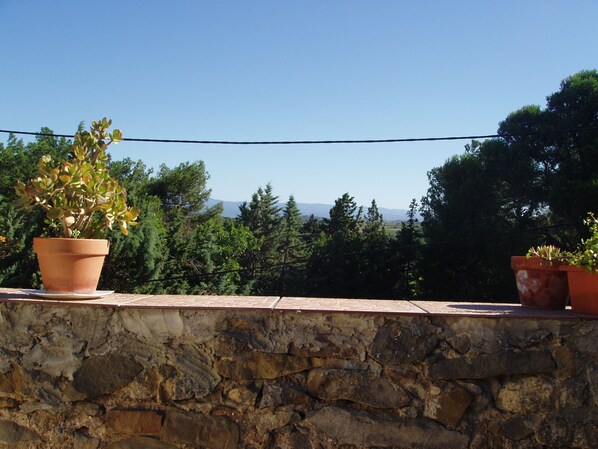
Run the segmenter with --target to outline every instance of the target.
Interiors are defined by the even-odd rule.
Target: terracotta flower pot
[[[564,266],[560,269],[567,272],[571,302],[571,308],[573,312],[581,314],[598,315],[598,273],[593,273],[579,267],[571,266]]]
[[[557,261],[551,263],[539,257],[512,256],[511,261],[511,266],[515,273],[518,292],[521,304],[525,307],[540,309],[563,309],[566,307],[568,298],[568,283],[566,273],[560,270],[560,265]]]
[[[95,293],[105,258],[108,253],[109,245],[106,239],[79,239],[57,238],[34,238],[34,251],[37,255],[45,291],[52,292],[90,294]]]

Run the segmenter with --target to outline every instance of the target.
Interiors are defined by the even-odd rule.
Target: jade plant
[[[110,144],[119,142],[122,138],[122,132],[117,129],[107,132],[113,121],[104,119],[92,122],[90,131],[80,131],[75,134],[71,156],[66,161],[55,161],[47,154],[40,159],[37,169],[37,176],[25,183],[20,181],[16,187],[17,199],[15,203],[18,208],[27,209],[39,207],[45,210],[46,222],[50,227],[53,235],[68,238],[101,238],[107,230],[111,230],[116,225],[124,235],[128,235],[128,228],[135,224],[140,211],[136,208],[127,206],[126,190],[109,174],[107,150]]]
[[[566,253],[566,259],[569,264],[582,268],[589,272],[598,273],[598,220],[592,212],[590,212],[584,222],[588,226],[590,233],[590,237],[586,239],[582,239],[576,251]]]

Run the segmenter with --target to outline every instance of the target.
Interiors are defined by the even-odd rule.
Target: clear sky
[[[108,116],[126,137],[213,140],[301,140],[372,139],[491,134],[508,114],[527,104],[545,105],[545,96],[558,90],[561,80],[580,70],[598,68],[598,0],[415,1],[387,0],[237,1],[163,0],[47,1],[0,0],[0,52],[3,64],[0,74],[0,129],[37,131],[44,125],[61,134],[74,134],[78,124]],[[406,208],[413,197],[419,199],[428,190],[427,172],[461,151],[467,142],[457,142],[311,146],[225,146],[122,143],[111,148],[113,158],[142,159],[149,167],[174,166],[186,161],[203,160],[211,177],[208,184],[214,198],[237,201],[249,199],[252,193],[269,182],[283,201],[292,193],[298,202],[331,203],[347,191],[366,207],[375,198],[380,207]]]

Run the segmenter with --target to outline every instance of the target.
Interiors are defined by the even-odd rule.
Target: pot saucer
[[[45,290],[33,290],[28,289],[20,291],[34,297],[45,299],[77,300],[97,299],[108,295],[114,293],[114,291],[103,290],[99,290],[89,294],[81,293],[55,292],[49,292]]]

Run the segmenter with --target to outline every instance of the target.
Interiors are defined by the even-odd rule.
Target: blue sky
[[[36,1],[0,0],[0,50],[2,55],[0,129],[35,131],[46,125],[57,133],[74,134],[78,124],[108,116],[126,137],[174,139],[233,140],[375,139],[486,134],[495,132],[499,122],[512,112],[527,104],[545,105],[545,96],[558,90],[561,80],[580,70],[598,68],[598,2],[534,0],[490,2],[470,1],[239,1]],[[427,172],[463,150],[464,142],[452,142],[317,146],[211,146],[123,143],[110,148],[114,158],[142,159],[149,167],[174,166],[186,161],[203,160],[211,177],[208,184],[214,198],[243,201],[269,181],[283,201],[292,193],[299,202],[330,203],[347,191],[365,206],[375,199],[380,207],[406,208],[413,197],[419,199],[428,190]]]

